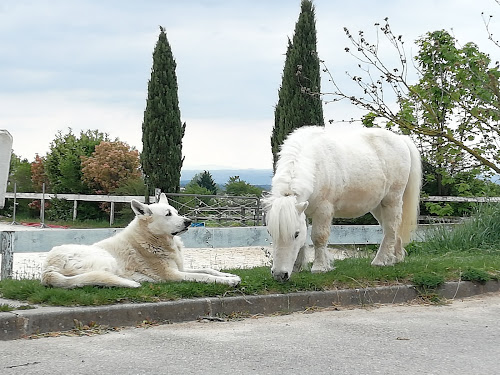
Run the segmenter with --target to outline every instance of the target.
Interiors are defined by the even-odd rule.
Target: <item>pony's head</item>
[[[308,201],[299,203],[298,204],[296,195],[287,195],[289,196],[272,197],[267,198],[264,202],[264,206],[267,212],[266,219],[267,228],[272,238],[273,250],[273,261],[271,271],[274,279],[278,281],[287,281],[290,277],[292,273],[294,265],[301,247],[305,246],[307,231],[306,217],[304,212],[308,205]]]

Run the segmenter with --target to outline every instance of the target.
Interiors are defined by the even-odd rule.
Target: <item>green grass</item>
[[[489,205],[483,207],[474,217],[453,229],[440,229],[433,231],[424,243],[412,243],[407,248],[409,254],[404,262],[391,267],[372,267],[368,258],[354,258],[336,261],[334,271],[321,274],[313,274],[306,271],[293,274],[289,282],[279,283],[272,278],[268,267],[227,270],[240,276],[242,281],[237,288],[219,284],[208,284],[188,282],[167,282],[155,284],[146,283],[137,289],[117,288],[86,287],[69,290],[43,287],[38,280],[0,280],[0,295],[7,298],[25,301],[32,304],[40,304],[70,306],[80,306],[113,304],[127,302],[151,302],[200,297],[250,295],[339,289],[344,288],[360,288],[385,285],[414,284],[424,293],[428,293],[446,281],[470,280],[483,283],[487,280],[500,280],[500,205]]]

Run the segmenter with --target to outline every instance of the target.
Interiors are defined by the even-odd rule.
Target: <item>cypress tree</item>
[[[301,0],[301,11],[294,32],[293,40],[289,39],[282,79],[282,83],[278,95],[278,102],[275,109],[275,122],[271,138],[271,144],[273,156],[273,169],[275,169],[280,146],[290,132],[299,127],[306,125],[324,125],[322,102],[319,96],[320,90],[320,66],[317,51],[317,45],[314,7],[311,0]]]
[[[153,64],[150,79],[148,83],[148,94],[142,129],[142,137],[143,149],[141,155],[141,163],[146,183],[150,189],[159,188],[165,192],[178,192],[180,188],[180,178],[181,170],[184,159],[182,155],[182,139],[184,135],[186,124],[181,122],[178,98],[178,85],[175,71],[176,65],[164,28],[160,26],[160,34],[153,53]]]
[[[217,187],[210,172],[205,170],[204,172],[199,175],[196,182],[201,187],[203,187],[210,191],[214,196],[217,192]]]

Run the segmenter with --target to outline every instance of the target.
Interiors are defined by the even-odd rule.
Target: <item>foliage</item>
[[[431,273],[422,272],[414,275],[412,279],[412,283],[418,288],[422,288],[423,290],[434,289],[442,285],[445,281],[444,276]]]
[[[203,173],[197,175],[192,179],[195,181],[197,185],[204,188],[210,192],[210,194],[215,195],[217,194],[217,187],[210,172],[205,170]]]
[[[146,188],[144,181],[141,176],[139,177],[129,178],[122,183],[114,190],[113,194],[121,196],[141,196],[145,194]]]
[[[193,180],[188,183],[185,187],[183,193],[185,194],[206,195],[213,195],[213,193],[205,187],[199,185],[196,180],[193,179]]]
[[[301,0],[301,11],[295,27],[293,41],[289,39],[282,79],[282,83],[278,95],[278,102],[275,109],[275,122],[272,133],[271,142],[273,157],[273,168],[275,168],[278,156],[279,148],[288,134],[297,128],[306,125],[324,125],[322,103],[320,97],[308,94],[320,91],[320,72],[319,59],[317,55],[317,45],[314,7],[311,0]]]
[[[34,192],[42,192],[44,183],[47,191],[49,187],[49,181],[46,173],[45,172],[45,165],[46,159],[45,157],[41,157],[36,153],[35,160],[31,164],[31,179]]]
[[[10,162],[10,166],[7,191],[12,192],[14,191],[14,183],[16,186],[17,192],[31,192],[33,188],[31,177],[31,168],[30,164],[27,159],[22,159],[13,152],[12,153]]]
[[[260,197],[262,194],[262,190],[258,187],[252,185],[243,180],[241,180],[239,176],[231,176],[225,186],[226,194],[234,196],[255,196]]]
[[[7,304],[0,304],[0,312],[9,312],[14,310],[14,307],[11,306]]]
[[[46,201],[45,218],[52,221],[61,221],[59,220],[70,222],[73,218],[74,202],[69,200],[64,199],[52,198],[49,205]],[[101,202],[80,201],[77,206],[78,216],[79,220],[103,220],[107,219],[107,214],[102,208]],[[40,201],[36,201],[38,204],[35,209],[39,210]]]
[[[11,156],[7,189],[8,192],[13,192],[15,187],[17,192],[32,192],[33,188],[31,178],[30,164],[27,159],[22,159],[14,153],[12,152]],[[13,211],[14,204],[12,199],[5,200],[5,206],[0,211],[0,215],[10,216]],[[28,201],[24,200],[17,202],[16,213],[18,212],[29,213]]]
[[[130,179],[138,179],[141,175],[139,168],[139,154],[137,150],[131,149],[129,145],[120,141],[110,142],[104,141],[95,147],[95,150],[90,157],[84,156],[81,157],[82,163],[82,180],[98,194],[107,194],[114,193],[115,190]]]
[[[474,214],[464,222],[451,227],[445,226],[439,226],[429,231],[425,238],[425,242],[415,242],[406,247],[409,253],[430,254],[440,254],[445,255],[454,254],[460,252],[473,252],[480,248],[483,251],[498,255],[500,254],[500,204],[492,203],[490,204],[485,204],[477,208]]]
[[[90,157],[95,150],[95,147],[103,141],[109,141],[108,135],[95,130],[81,131],[79,138],[73,134],[70,128],[68,133],[63,135],[60,130],[50,146],[50,150],[46,157],[45,166],[45,171],[49,180],[52,193],[63,193],[90,194],[92,191],[82,179],[82,175],[81,156]]]
[[[143,150],[141,154],[141,163],[146,182],[150,189],[159,188],[164,192],[175,193],[180,190],[180,175],[183,162],[182,151],[182,139],[184,135],[186,123],[181,123],[178,99],[178,90],[177,79],[175,71],[176,65],[164,28],[160,26],[160,34],[153,53],[153,65],[148,86],[148,94],[142,129]]]
[[[208,206],[212,203],[212,198],[208,197],[200,197],[182,196],[176,198],[175,201],[170,200],[170,204],[171,204],[178,209],[180,214],[187,215],[193,211],[190,209],[195,209],[201,206]],[[205,187],[199,185],[198,181],[199,179],[199,175],[195,175],[192,179],[184,188],[183,194],[193,194],[198,196],[209,195],[213,195],[213,192],[209,190]]]
[[[459,171],[453,174],[447,174],[446,178],[444,173],[438,172],[436,167],[425,161],[423,161],[423,170],[424,180],[423,182],[422,191],[425,195],[434,196],[481,197],[491,197],[500,196],[500,185],[490,181],[482,176],[476,175],[474,171]],[[424,202],[424,206],[421,211],[422,214],[431,214],[441,216],[458,216],[463,217],[471,215],[477,206],[475,203],[441,202]]]
[[[481,171],[500,173],[500,155],[498,151],[500,136],[498,125],[499,116],[498,83],[500,73],[497,66],[490,67],[490,58],[479,50],[475,44],[469,42],[459,49],[455,39],[443,30],[428,33],[417,41],[419,52],[416,57],[417,84],[411,86],[409,77],[413,64],[407,59],[402,36],[393,33],[386,17],[384,26],[376,25],[377,41],[370,43],[362,30],[356,38],[345,28],[346,35],[355,48],[344,48],[359,61],[360,75],[348,74],[361,90],[356,94],[344,92],[330,75],[334,86],[333,101],[347,99],[357,106],[368,111],[369,115],[364,118],[364,125],[375,126],[377,118],[383,120],[388,128],[398,128],[403,134],[411,134],[424,151],[424,158],[437,169],[437,178],[445,179],[461,171],[468,170],[475,176]],[[383,60],[379,47],[383,45],[377,36],[381,32],[392,47],[399,60],[396,66],[391,66]],[[400,107],[395,112],[393,104],[395,100]]]
[[[92,189],[82,180],[82,172],[81,157],[90,157],[95,150],[95,147],[103,141],[109,141],[109,136],[96,130],[81,131],[79,137],[73,134],[71,128],[66,135],[59,131],[50,146],[50,150],[46,157],[44,165],[45,172],[50,183],[50,192],[55,193],[92,194]],[[71,208],[69,208],[70,203],[63,200],[53,199],[46,211],[47,217],[55,219],[61,214],[60,220],[72,216],[73,208],[71,201]],[[78,206],[78,216],[82,219],[98,219],[103,217],[104,213],[100,210],[98,202],[80,202]]]
[[[492,279],[492,277],[489,273],[484,270],[472,268],[469,268],[464,271],[463,272],[461,276],[462,280],[467,281],[477,282],[481,284],[485,284],[488,281]]]

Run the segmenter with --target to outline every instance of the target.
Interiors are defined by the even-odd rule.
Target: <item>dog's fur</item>
[[[72,288],[87,285],[131,287],[139,287],[141,282],[180,281],[192,281],[236,285],[240,283],[240,276],[209,269],[185,269],[183,265],[182,242],[177,235],[186,231],[191,223],[189,219],[179,215],[175,208],[169,205],[166,196],[162,192],[158,203],[147,205],[135,200],[131,201],[131,206],[136,215],[134,219],[125,229],[114,236],[91,245],[81,245],[73,244],[56,246],[49,252],[43,266],[41,282],[45,285],[66,288]]]

